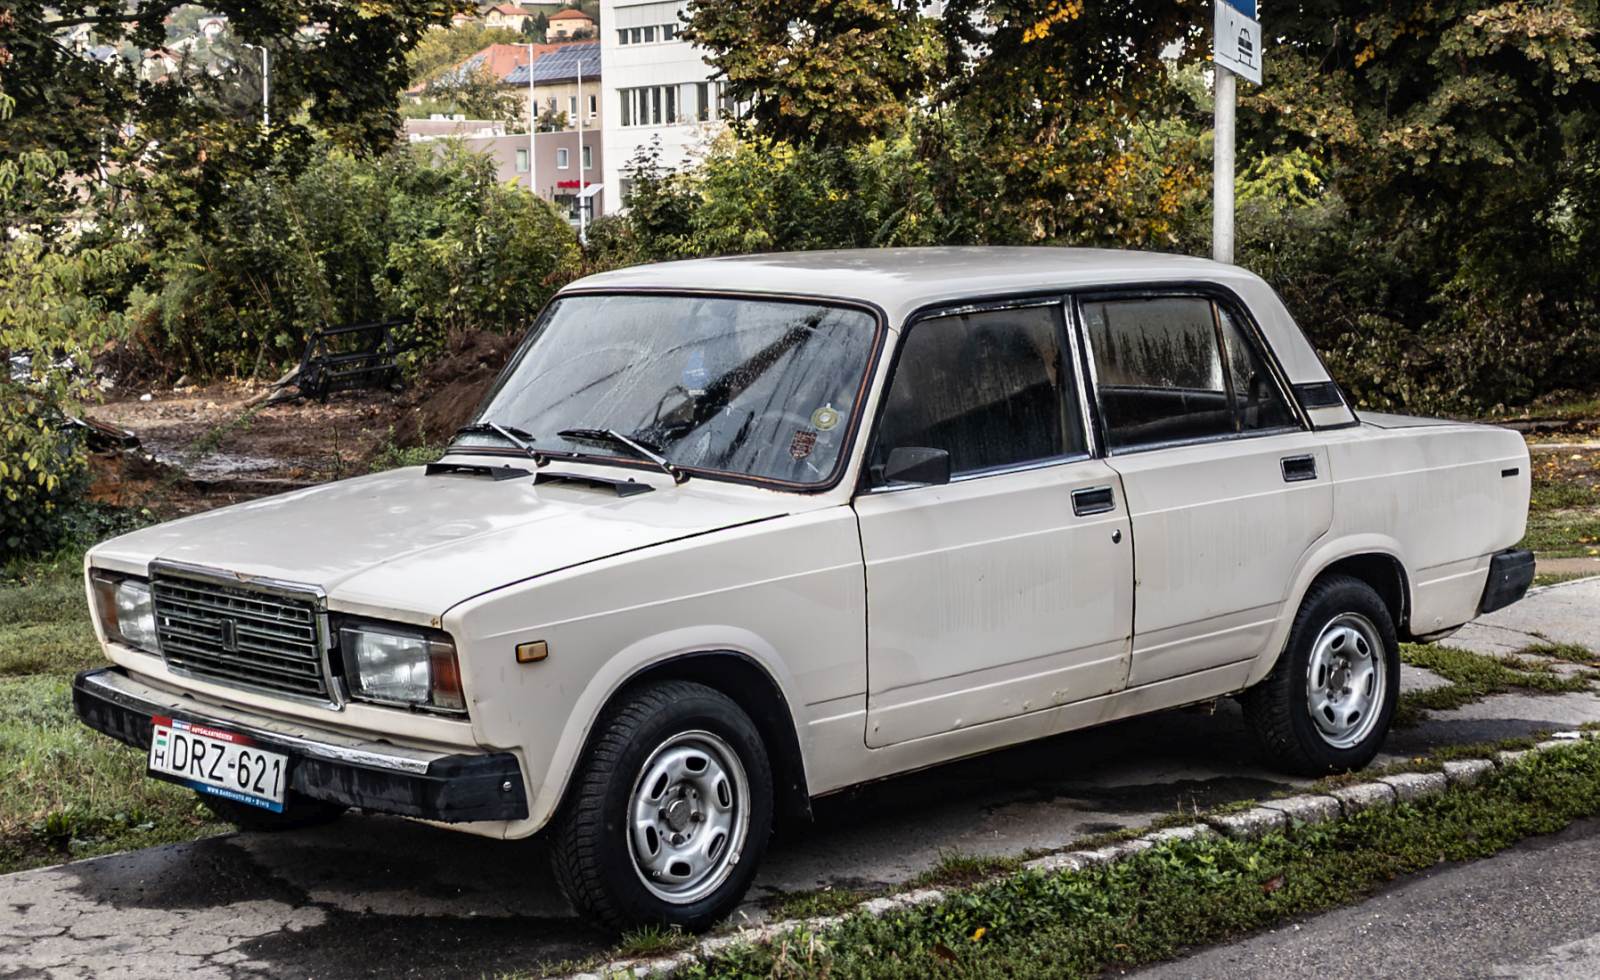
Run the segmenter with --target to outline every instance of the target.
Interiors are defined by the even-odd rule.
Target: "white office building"
[[[601,0],[600,30],[605,102],[603,113],[603,159],[605,195],[613,210],[624,204],[629,185],[624,173],[640,149],[659,139],[662,165],[674,169],[692,161],[719,128],[720,84],[711,81],[712,70],[702,59],[700,50],[683,40],[679,33],[686,4],[678,0]]]

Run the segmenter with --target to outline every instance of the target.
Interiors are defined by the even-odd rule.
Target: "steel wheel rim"
[[[1343,613],[1326,624],[1313,644],[1307,667],[1306,686],[1306,706],[1311,719],[1321,738],[1333,748],[1348,749],[1363,742],[1376,727],[1389,683],[1385,649],[1374,623],[1358,613]]]
[[[629,798],[628,847],[637,876],[651,894],[671,904],[691,904],[711,894],[729,878],[740,859],[748,831],[750,804],[748,782],[742,762],[728,743],[714,733],[698,730],[675,734],[661,743],[642,766]]]

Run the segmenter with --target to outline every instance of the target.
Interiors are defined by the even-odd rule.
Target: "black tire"
[[[1281,769],[1296,775],[1318,776],[1362,768],[1373,759],[1387,736],[1399,694],[1399,646],[1394,622],[1384,601],[1370,585],[1352,577],[1334,574],[1320,579],[1309,589],[1298,612],[1285,649],[1269,676],[1241,696],[1245,720],[1267,756]],[[1369,631],[1381,649],[1370,651],[1371,663],[1385,671],[1381,693],[1375,692],[1368,703],[1376,708],[1375,719],[1360,718],[1358,726],[1346,736],[1352,744],[1341,744],[1316,721],[1307,695],[1313,688],[1313,656],[1318,640],[1347,624],[1356,627],[1350,635],[1364,640]],[[1342,721],[1333,709],[1324,708],[1330,727]]]
[[[265,809],[207,794],[199,794],[199,801],[220,820],[233,825],[242,830],[272,832],[309,828],[328,823],[338,818],[348,808],[343,805],[303,797],[289,796],[283,813],[276,813]]]
[[[734,701],[710,687],[685,680],[648,683],[626,693],[599,721],[551,829],[553,871],[563,891],[576,909],[619,931],[651,923],[701,931],[731,912],[747,890],[766,848],[773,821],[773,781],[766,748],[754,723]],[[708,894],[669,901],[648,888],[636,862],[630,810],[646,770],[675,739],[693,738],[696,733],[710,733],[737,757],[748,790],[747,819],[741,845],[729,844],[721,872],[706,877],[705,888],[720,880]]]

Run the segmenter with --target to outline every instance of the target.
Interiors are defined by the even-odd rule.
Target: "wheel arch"
[[[1397,635],[1403,640],[1414,639],[1408,626],[1413,605],[1412,580],[1397,542],[1383,536],[1362,536],[1328,542],[1308,555],[1295,578],[1295,586],[1279,617],[1279,625],[1263,654],[1248,677],[1246,687],[1253,686],[1269,674],[1285,650],[1293,622],[1312,586],[1321,579],[1334,574],[1344,574],[1370,585],[1383,600],[1393,620]]]
[[[790,816],[810,817],[810,799],[804,761],[792,710],[777,680],[749,655],[731,650],[708,650],[680,655],[645,666],[630,676],[607,700],[600,713],[602,719],[616,702],[641,685],[663,680],[683,680],[701,683],[731,698],[748,715],[761,734],[773,771],[776,812]]]
[[[729,697],[753,720],[767,748],[772,771],[777,815],[810,818],[810,797],[803,751],[790,700],[782,683],[759,658],[739,649],[710,648],[681,652],[633,663],[619,678],[601,688],[606,694],[598,698],[579,739],[568,751],[557,751],[546,774],[546,787],[555,791],[535,815],[537,826],[543,827],[560,809],[571,792],[578,766],[596,737],[600,726],[616,705],[641,686],[657,681],[684,680],[701,683]]]

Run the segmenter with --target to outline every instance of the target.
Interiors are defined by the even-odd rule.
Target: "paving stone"
[[[1061,853],[1048,855],[1025,862],[1022,868],[1046,874],[1080,870],[1088,865],[1079,855],[1071,853]]]
[[[1564,748],[1570,745],[1570,742],[1556,739],[1552,739],[1537,743],[1534,747],[1534,751],[1541,752],[1559,748]]]
[[[1151,845],[1178,840],[1192,840],[1216,835],[1215,831],[1208,825],[1201,823],[1187,825],[1162,829],[1143,835],[1139,840],[1148,841]]]
[[[1348,817],[1374,807],[1391,805],[1395,802],[1396,796],[1394,787],[1382,782],[1374,782],[1339,788],[1331,791],[1330,795],[1339,800],[1344,816]]]
[[[1338,819],[1342,813],[1340,801],[1331,796],[1316,794],[1307,794],[1280,799],[1264,801],[1262,807],[1281,810],[1290,820],[1310,824],[1320,823]]]
[[[1437,772],[1428,773],[1408,773],[1379,777],[1378,781],[1392,787],[1399,802],[1407,802],[1444,792],[1447,786],[1447,780],[1443,773]]]
[[[1287,824],[1287,817],[1283,811],[1259,806],[1246,811],[1217,816],[1207,817],[1207,822],[1225,836],[1237,839],[1254,839],[1285,828]]]
[[[1449,783],[1455,785],[1472,785],[1478,783],[1495,768],[1493,762],[1486,759],[1449,760],[1443,763],[1444,774]]]
[[[1518,751],[1503,751],[1496,753],[1494,760],[1497,765],[1504,766],[1511,765],[1531,754],[1529,750],[1520,750]]]

